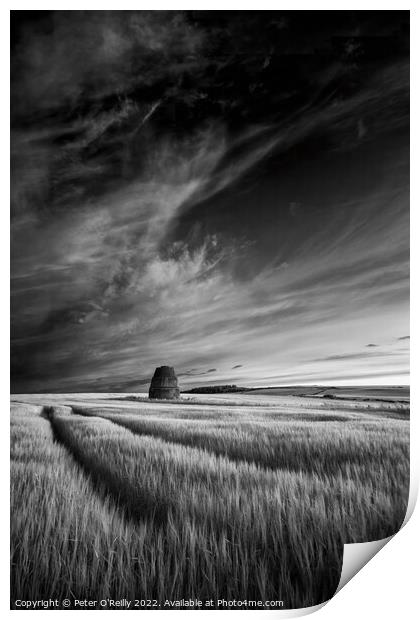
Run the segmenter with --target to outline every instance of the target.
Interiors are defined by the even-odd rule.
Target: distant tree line
[[[185,391],[184,393],[197,393],[199,394],[218,393],[242,392],[247,391],[247,388],[241,387],[234,385],[220,385],[218,386],[204,386],[190,389]]]

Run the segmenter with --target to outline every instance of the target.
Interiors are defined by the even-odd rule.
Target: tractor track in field
[[[64,431],[63,420],[58,417],[56,410],[61,407],[44,406],[41,414],[49,420],[53,432],[54,440],[64,447],[81,469],[83,473],[90,481],[95,491],[103,502],[107,496],[112,498],[122,517],[137,524],[142,521],[151,521],[157,526],[162,526],[166,521],[172,505],[164,502],[157,503],[147,492],[136,492],[135,501],[129,489],[123,487],[117,477],[112,475],[109,467],[105,464],[101,467],[92,467],[92,460],[77,445],[69,440]],[[63,408],[70,410],[69,418],[77,415],[69,405]]]

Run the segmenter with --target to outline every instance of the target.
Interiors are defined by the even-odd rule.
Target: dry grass
[[[382,490],[386,490],[394,497],[399,494],[401,480],[408,466],[409,425],[379,415],[333,414],[329,412],[317,412],[311,415],[304,412],[295,415],[251,412],[218,416],[213,412],[192,416],[185,415],[178,419],[173,416],[143,415],[91,408],[74,408],[74,412],[84,415],[98,415],[124,427],[139,435],[151,435],[167,442],[200,448],[210,453],[225,456],[232,460],[251,462],[266,468],[316,473],[323,477],[334,476],[338,471],[358,481],[363,477],[371,480],[373,470]]]
[[[388,413],[346,412],[339,415],[321,407],[311,419],[306,409],[289,416],[270,410],[237,409],[226,416],[222,410],[182,411],[182,406],[172,415],[140,404],[137,414],[110,409],[79,408],[75,416],[69,408],[50,409],[50,421],[40,416],[42,409],[17,407],[12,416],[12,597],[31,598],[64,597],[178,599],[182,598],[284,600],[285,607],[311,606],[332,596],[339,580],[343,543],[378,539],[396,532],[404,517],[408,494],[408,421],[387,419]]]

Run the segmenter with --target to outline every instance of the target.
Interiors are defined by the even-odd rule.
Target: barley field
[[[271,601],[282,601],[282,608],[308,607],[331,598],[339,582],[344,544],[380,539],[396,532],[404,519],[409,492],[409,404],[407,398],[357,398],[353,393],[342,399],[325,399],[310,395],[248,393],[227,395],[184,395],[179,403],[151,402],[145,396],[108,394],[18,395],[11,397],[11,607],[17,599],[77,599],[149,601],[148,606],[168,609],[167,601],[212,600],[216,609],[220,600],[260,601],[269,608]]]

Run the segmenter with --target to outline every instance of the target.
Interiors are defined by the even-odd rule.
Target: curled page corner
[[[374,541],[359,543],[344,544],[344,548],[342,570],[339,583],[334,596],[373,558],[393,537],[394,535],[389,536],[389,537]]]
[[[359,543],[350,543],[344,545],[342,568],[339,584],[332,598],[337,595],[340,590],[384,547],[395,535],[395,534],[385,538],[374,541]],[[298,617],[311,614],[319,610],[328,603],[331,599],[327,600],[315,606],[291,610],[277,610],[278,617],[285,618]],[[407,518],[406,518],[403,525],[405,525]]]
[[[360,543],[352,543],[344,545],[342,569],[339,583],[333,597],[337,595],[340,590],[382,549],[393,537],[394,535],[380,540]],[[311,614],[319,610],[327,604],[331,599],[327,600],[315,606],[291,610],[278,610],[277,615],[282,618],[298,617]]]
[[[318,611],[326,605],[383,547],[406,525],[413,513],[417,498],[419,485],[415,475],[411,475],[409,494],[406,513],[404,520],[399,530],[390,536],[379,540],[359,543],[349,543],[344,545],[342,568],[339,583],[333,597],[313,606],[301,608],[282,610],[276,610],[276,616],[283,618],[294,618],[309,615]],[[274,612],[263,611],[262,614],[270,613],[271,618]]]
[[[392,535],[388,537],[374,541],[358,543],[345,544],[344,549],[342,566],[342,570],[339,583],[335,592],[334,596],[376,555],[407,523],[412,515],[416,503],[418,492],[418,484],[412,475],[406,513],[404,520],[399,530]]]

